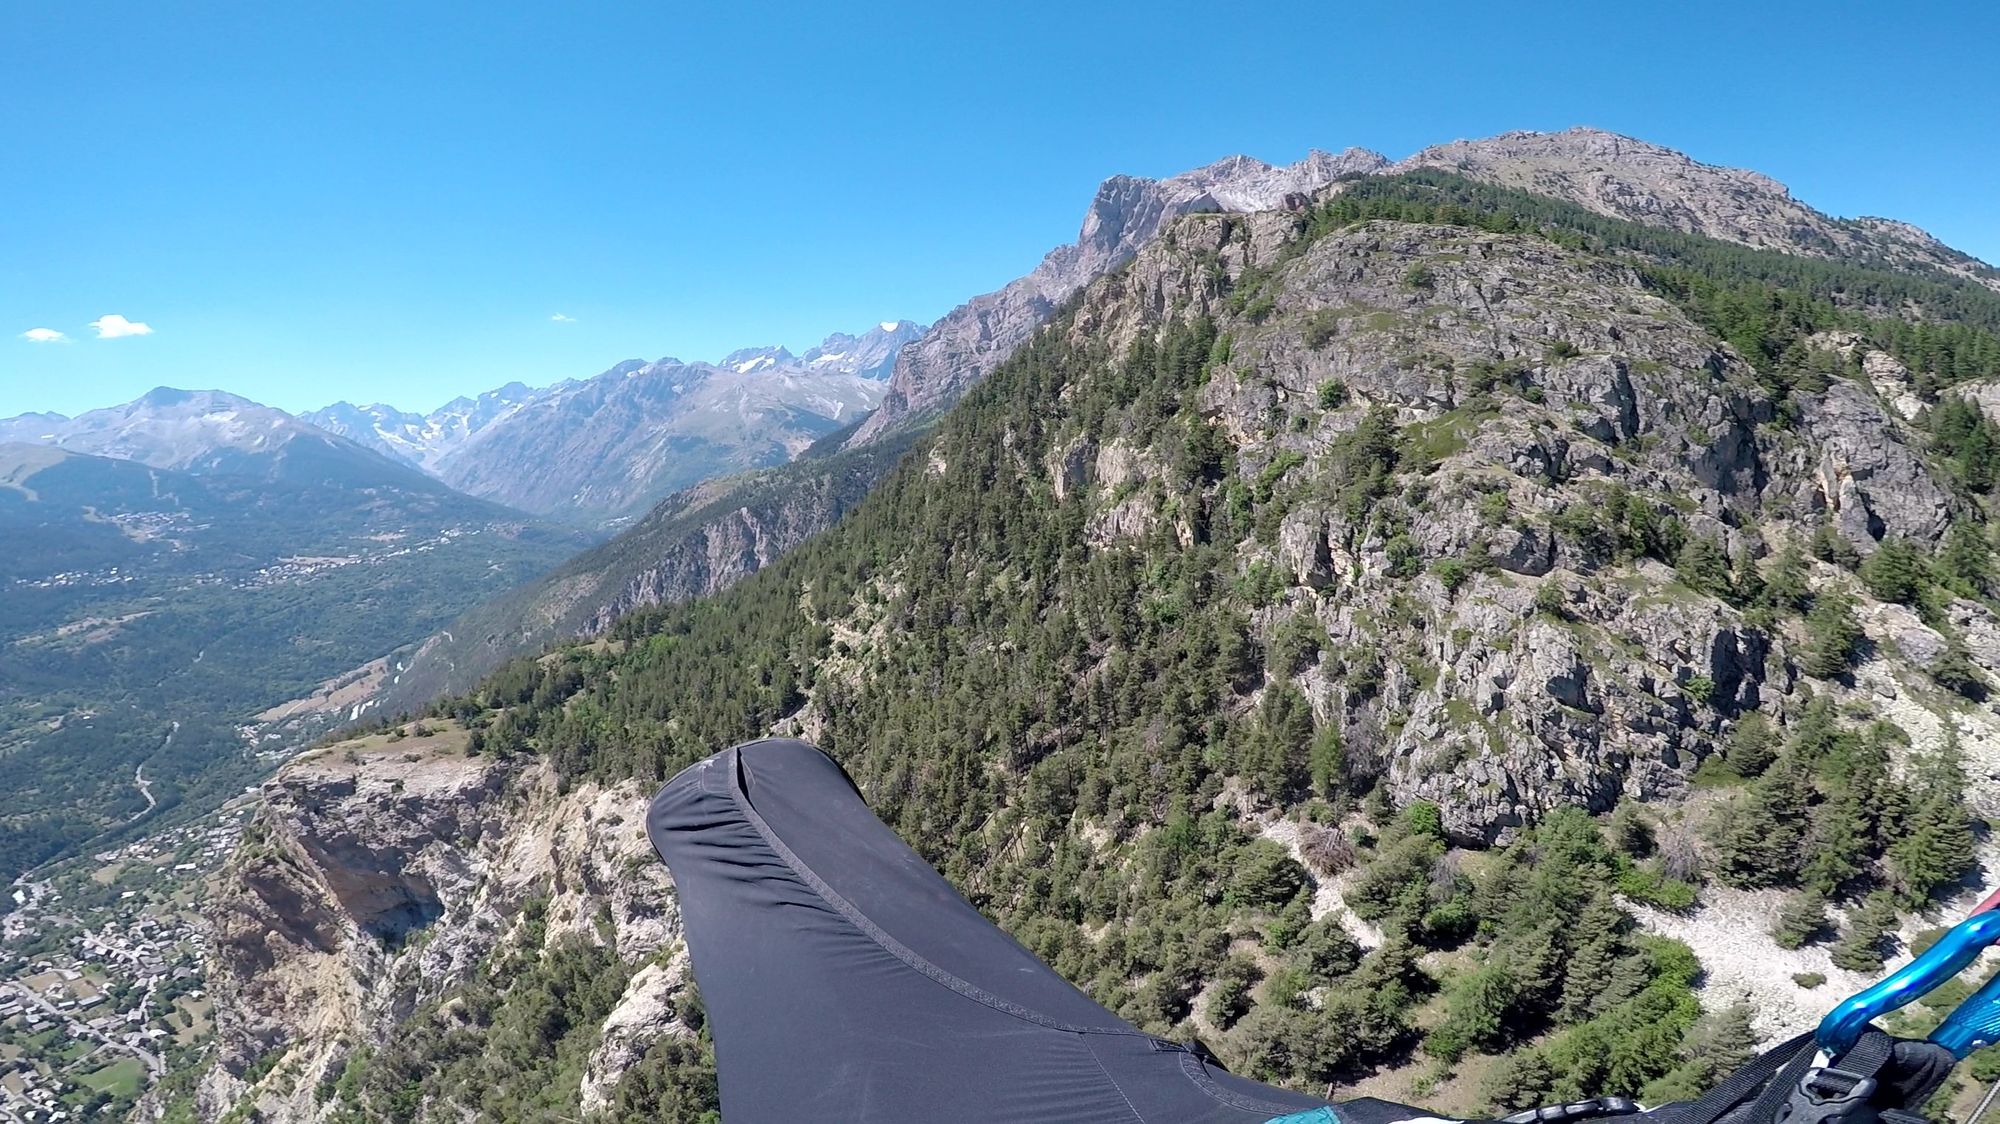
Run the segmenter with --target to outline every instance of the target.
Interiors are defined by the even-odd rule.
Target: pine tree
[[[1969,519],[1959,519],[1952,524],[1937,562],[1938,579],[1961,595],[1969,597],[1983,597],[1993,582],[1992,548],[1985,536]]]
[[[1813,790],[1806,766],[1794,753],[1787,752],[1736,801],[1718,821],[1719,830],[1714,842],[1718,878],[1729,886],[1755,888],[1784,884],[1797,876],[1802,857],[1802,845],[1808,826],[1808,806]]]
[[[1818,762],[1833,752],[1839,744],[1843,734],[1830,696],[1807,694],[1804,706],[1789,728],[1790,738],[1787,748],[1801,760],[1810,764]]]
[[[1750,551],[1746,549],[1737,555],[1733,574],[1730,580],[1736,603],[1746,605],[1759,605],[1765,602],[1765,582]]]
[[[1702,1038],[1697,1056],[1708,1064],[1713,1075],[1719,1078],[1740,1068],[1757,1053],[1758,1038],[1754,1026],[1754,1012],[1747,1004],[1734,1004],[1715,1017],[1713,1024]]]
[[[1825,895],[1835,895],[1844,884],[1861,873],[1871,849],[1873,831],[1861,793],[1842,786],[1828,799],[1813,809],[1811,826],[1805,845],[1807,859],[1801,872],[1802,880],[1812,890]]]
[[[1934,892],[1956,880],[1972,867],[1976,853],[1970,815],[1962,801],[1966,780],[1954,736],[1940,749],[1920,762],[1915,770],[1913,804],[1902,831],[1889,848],[1889,861],[1903,902],[1915,908],[1927,901]]]
[[[1736,1004],[1714,1015],[1702,1018],[1687,1034],[1682,1045],[1684,1060],[1669,1073],[1645,1087],[1642,1096],[1649,1104],[1692,1099],[1738,1069],[1756,1053],[1757,1042],[1751,1008],[1744,1004]]]
[[[1627,957],[1623,930],[1628,922],[1627,917],[1606,894],[1599,893],[1576,918],[1576,940],[1564,969],[1565,974],[1557,1007],[1558,1021],[1566,1023],[1578,1022],[1622,1000],[1620,963]]]
[[[1954,634],[1948,636],[1945,650],[1925,670],[1938,685],[1976,702],[1985,700],[1989,693],[1988,685],[1981,670],[1971,656],[1962,638]]]
[[[1248,1011],[1251,1005],[1250,990],[1263,974],[1254,960],[1243,954],[1229,956],[1217,971],[1205,1009],[1205,1017],[1217,1028],[1227,1030]]]
[[[1740,719],[1731,732],[1728,744],[1723,753],[1723,761],[1736,774],[1747,779],[1761,775],[1774,760],[1777,752],[1776,735],[1768,719],[1761,714],[1752,712]]]
[[[1510,935],[1505,944],[1508,960],[1520,989],[1518,1009],[1545,1016],[1552,1012],[1559,1000],[1565,969],[1560,939],[1569,926],[1560,919],[1548,918],[1519,935]]]
[[[1815,558],[1849,569],[1854,569],[1861,561],[1859,553],[1831,524],[1822,524],[1815,533],[1811,546],[1811,552]]]
[[[1885,962],[1883,945],[1898,920],[1894,904],[1886,894],[1877,893],[1870,895],[1852,915],[1847,929],[1829,952],[1833,965],[1849,971],[1871,974],[1881,970]]]
[[[1681,549],[1675,563],[1681,581],[1693,589],[1727,600],[1735,595],[1731,587],[1729,562],[1720,544],[1711,536],[1699,535],[1690,538]]]
[[[1923,552],[1905,538],[1898,536],[1885,539],[1860,568],[1860,576],[1871,593],[1880,600],[1904,604],[1915,604],[1929,585],[1929,568]]]
[[[1519,992],[1519,986],[1505,962],[1489,964],[1459,978],[1446,996],[1444,1021],[1424,1039],[1424,1051],[1447,1061],[1455,1061],[1469,1048],[1490,1048],[1498,1044],[1507,1022],[1507,1015]]]
[[[1982,494],[1992,491],[1995,479],[1996,454],[2000,454],[1996,447],[1990,426],[1980,426],[1971,433],[1957,455],[1954,465],[1963,483],[1974,493]]]
[[[1780,553],[1763,586],[1763,602],[1779,612],[1789,614],[1805,612],[1810,606],[1811,594],[1804,554],[1795,541],[1787,544]]]
[[[1805,673],[1817,678],[1830,679],[1845,675],[1854,665],[1859,656],[1864,633],[1855,615],[1851,599],[1842,593],[1832,592],[1820,595],[1807,619],[1808,646],[1802,662]]]
[[[1804,848],[1808,856],[1802,875],[1807,885],[1823,894],[1834,895],[1847,882],[1862,873],[1870,856],[1880,851],[1898,790],[1890,774],[1890,745],[1908,740],[1899,728],[1879,721],[1863,737],[1850,730],[1832,730],[1814,756],[1824,799],[1812,812],[1812,825]],[[1816,699],[1812,709],[1817,716],[1826,705],[1825,699]]]
[[[1788,896],[1778,912],[1772,932],[1773,939],[1782,949],[1796,949],[1817,938],[1826,926],[1825,904],[1823,898],[1816,890],[1808,889]]]
[[[1344,749],[1339,724],[1335,721],[1330,721],[1315,733],[1309,755],[1310,784],[1314,793],[1323,798],[1329,798],[1342,786],[1344,774]]]
[[[1535,1107],[1549,1100],[1556,1074],[1548,1058],[1539,1048],[1530,1048],[1502,1057],[1488,1073],[1481,1086],[1481,1092],[1498,1115]]]
[[[1628,799],[1620,801],[1605,824],[1612,848],[1634,859],[1647,857],[1652,851],[1655,843],[1652,825],[1637,802]]]

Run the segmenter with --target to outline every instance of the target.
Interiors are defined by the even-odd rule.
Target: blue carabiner
[[[1931,948],[1885,979],[1840,1003],[1821,1021],[1816,1033],[1817,1042],[1829,1055],[1837,1057],[1853,1045],[1869,1022],[1903,1007],[1954,978],[2000,938],[2000,910],[1974,914],[1942,936]],[[1983,1033],[1989,1043],[2000,1019],[2000,981],[1990,982],[1951,1015],[1936,1034],[1948,1034],[1969,1052]],[[1952,1043],[1934,1035],[1934,1039],[1962,1057]]]
[[[1945,1047],[1957,1058],[1962,1060],[1975,1051],[1994,1044],[2000,1037],[2000,973],[1996,975],[1958,1006],[1930,1036],[1931,1041]]]

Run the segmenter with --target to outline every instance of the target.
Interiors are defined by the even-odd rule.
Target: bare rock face
[[[1964,398],[1978,406],[1989,419],[2000,420],[2000,380],[1979,380],[1960,384],[1952,388],[1952,393]]]
[[[1784,185],[1758,172],[1703,164],[1680,152],[1605,131],[1580,127],[1554,133],[1519,131],[1479,140],[1462,140],[1427,148],[1385,169],[1388,175],[1420,168],[1436,168],[1578,204],[1604,215],[1807,256],[1874,260],[1901,267],[1932,267],[2000,289],[2000,272],[1948,247],[1912,225],[1879,219],[1838,220],[1794,199]]]
[[[1891,534],[1930,543],[1940,538],[1949,523],[1949,501],[1944,491],[1929,477],[1921,458],[1892,425],[1875,397],[1851,382],[1835,382],[1826,392],[1806,398],[1803,412],[1804,428],[1816,449],[1810,482],[1801,490],[1800,499],[1809,510],[1827,511],[1844,536],[1866,554],[1883,538]]]
[[[921,339],[901,352],[881,405],[850,439],[850,447],[872,441],[896,427],[934,414],[952,402],[1027,339],[1059,305],[1092,280],[1123,263],[1158,234],[1164,222],[1182,214],[1205,212],[1251,212],[1279,208],[1289,196],[1303,198],[1345,175],[1374,173],[1388,164],[1381,155],[1353,147],[1337,155],[1316,151],[1297,164],[1280,168],[1240,155],[1160,181],[1121,175],[1103,182],[1087,212],[1076,243],[1052,250],[1033,272],[996,292],[977,297],[947,314]]]
[[[665,965],[649,964],[632,977],[620,1002],[603,1023],[599,1047],[593,1053],[580,1088],[580,1105],[586,1114],[610,1107],[616,1086],[627,1070],[641,1059],[652,1044],[663,1036],[690,1039],[695,1034],[680,1021],[675,1005],[690,980],[691,967],[684,948]]]
[[[449,729],[390,743],[381,735],[312,752],[287,765],[263,790],[264,806],[204,910],[215,943],[211,984],[216,994],[220,1061],[206,1076],[201,1101],[211,1120],[247,1102],[269,1121],[316,1121],[337,1106],[319,1103],[314,1088],[340,1073],[351,1049],[380,1040],[421,1004],[466,981],[493,953],[519,938],[519,910],[530,900],[544,900],[545,932],[613,941],[619,956],[632,963],[677,950],[680,931],[667,872],[652,854],[642,828],[646,794],[638,784],[560,791],[544,762],[465,756],[466,732]],[[686,976],[682,954],[637,975],[590,1073],[601,1098],[659,1034],[692,1034],[670,1012]]]

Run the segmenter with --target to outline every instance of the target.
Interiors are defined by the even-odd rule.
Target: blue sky
[[[1514,129],[1597,125],[1773,175],[1821,210],[1905,218],[1988,260],[2000,261],[2000,105],[1991,74],[2000,21],[1992,4],[1699,3],[1544,6],[1498,4],[669,4],[169,4],[23,1],[0,7],[0,414],[111,405],[160,384],[222,387],[292,410],[343,398],[422,409],[508,381],[586,376],[629,356],[711,358],[742,344],[811,345],[826,333],[902,316],[926,320],[1023,272],[1074,231],[1096,182],[1118,172],[1163,176],[1237,152],[1288,163],[1312,147],[1370,146],[1397,158],[1427,144]],[[23,339],[35,327],[63,332],[67,343]]]

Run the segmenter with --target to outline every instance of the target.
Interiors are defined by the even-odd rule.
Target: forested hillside
[[[1616,1092],[1656,1100],[1691,1094],[1746,1055],[1757,1035],[1875,971],[1974,867],[1991,785],[1987,698],[2000,657],[1990,525],[2000,435],[1978,405],[2000,371],[2000,296],[1964,277],[1790,256],[1637,225],[1437,172],[1355,181],[1296,211],[1185,218],[1128,267],[1102,280],[971,394],[839,525],[719,596],[627,616],[603,642],[508,666],[429,716],[466,724],[469,755],[544,758],[570,785],[658,780],[722,746],[780,729],[811,738],[844,763],[879,814],[992,916],[1091,995],[1153,1033],[1203,1039],[1234,1069],[1305,1088],[1361,1088],[1471,1113]],[[430,1001],[378,1050],[356,1053],[322,1099],[343,1118],[446,1121],[467,1109],[552,1120],[613,997],[594,983],[600,952],[566,945],[515,965],[540,936],[499,940],[494,970]],[[1756,891],[1781,916],[1763,941],[1823,957],[1826,970],[1767,981],[1793,1009],[1732,1004],[1688,944],[1658,934],[1664,918],[1697,926],[1718,899]],[[697,1119],[712,1106],[698,1042],[663,1034],[618,1087],[617,1119]],[[466,1059],[504,1042],[520,1080]]]

